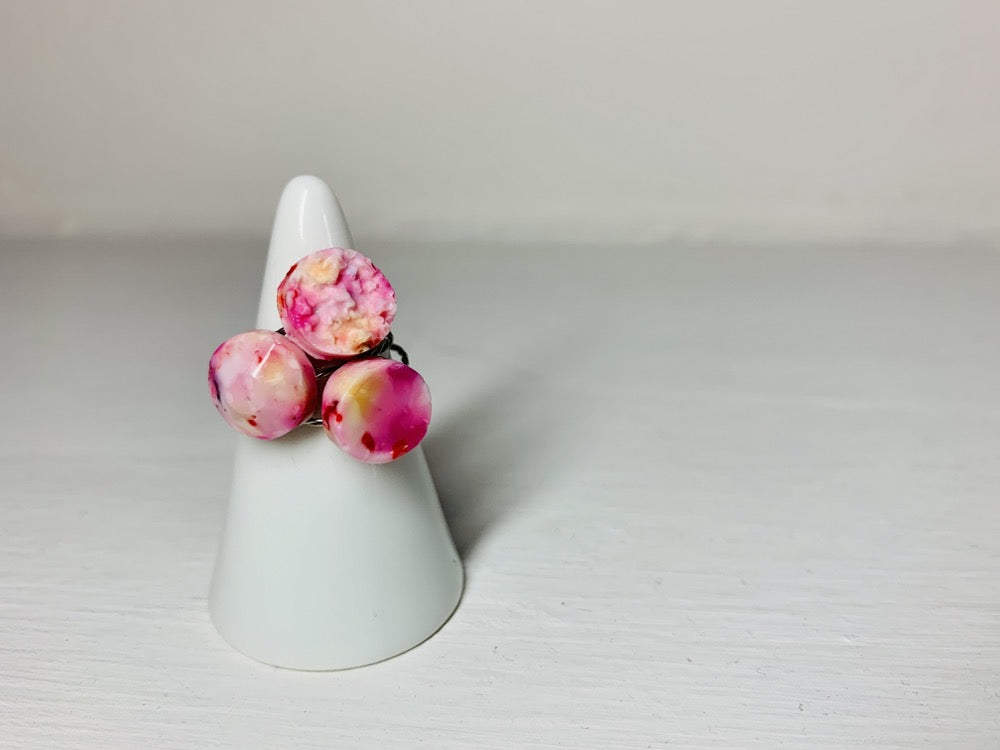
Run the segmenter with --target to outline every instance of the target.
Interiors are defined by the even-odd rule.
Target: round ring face
[[[313,413],[317,397],[317,387],[314,369],[305,354],[285,337],[272,331],[255,330],[233,336],[218,347],[210,358],[208,378],[210,393],[217,409],[228,424],[238,431],[251,437],[269,439],[280,437],[298,426]]]
[[[397,308],[394,290],[384,275],[366,256],[352,249],[330,248],[307,255],[292,267],[278,287],[277,300],[278,310],[287,336],[312,357],[323,360],[351,357],[373,348],[387,336]]]
[[[332,374],[324,389],[322,399],[322,414],[324,427],[330,439],[348,454],[366,463],[379,464],[393,461],[416,447],[427,433],[431,412],[430,392],[423,378],[411,367],[389,359],[374,358],[347,363]]]

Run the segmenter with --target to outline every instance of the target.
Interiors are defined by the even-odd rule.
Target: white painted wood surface
[[[224,511],[234,439],[208,404],[204,366],[216,342],[251,325],[265,241],[184,240],[4,242],[0,247],[0,314],[3,320],[0,400],[0,748],[746,748],[995,748],[1000,746],[1000,332],[1000,252],[991,247],[804,248],[366,247],[398,286],[401,309],[397,332],[434,391],[436,412],[426,449],[469,579],[456,616],[427,644],[375,667],[339,673],[301,673],[265,667],[229,649],[208,623],[206,593]]]

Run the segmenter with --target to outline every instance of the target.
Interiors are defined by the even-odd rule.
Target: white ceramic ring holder
[[[230,501],[210,592],[210,613],[217,630],[234,648],[255,659],[281,667],[306,670],[332,670],[361,666],[390,658],[426,640],[446,622],[456,607],[463,588],[463,569],[450,536],[424,456],[419,447],[392,463],[367,465],[341,452],[320,428],[304,426],[279,439],[267,442],[238,434]],[[280,327],[276,304],[276,288],[292,264],[307,254],[328,247],[354,247],[351,235],[337,199],[323,181],[307,175],[292,179],[281,196],[272,233],[257,318],[257,328],[274,330]],[[420,352],[409,352],[418,365]]]

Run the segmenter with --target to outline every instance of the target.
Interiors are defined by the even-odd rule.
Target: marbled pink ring
[[[300,425],[314,412],[317,396],[316,376],[312,364],[300,348],[283,336],[273,331],[254,330],[232,336],[217,348],[210,359],[208,377],[210,393],[215,406],[228,424],[243,434],[260,439],[272,439],[284,435]]]
[[[278,310],[286,335],[315,359],[326,360],[351,357],[365,352],[378,345],[388,334],[397,309],[394,290],[382,272],[363,254],[351,249],[331,248],[312,253],[293,265],[278,287],[277,298]]]
[[[415,370],[400,362],[381,357],[348,362],[330,376],[322,394],[322,415],[324,427],[330,439],[348,454],[366,463],[379,464],[395,460],[417,446],[426,434],[431,416],[430,392],[424,380]]]

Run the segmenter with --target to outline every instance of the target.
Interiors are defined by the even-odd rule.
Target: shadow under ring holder
[[[349,668],[380,661],[414,647],[434,633],[453,613],[462,592],[463,575],[420,444],[430,419],[430,391],[388,329],[395,314],[395,291],[370,260],[350,248],[354,244],[337,200],[322,180],[306,176],[291,180],[281,197],[274,225],[257,318],[257,329],[231,338],[213,354],[209,388],[220,412],[238,432],[230,501],[210,592],[210,610],[215,627],[232,646],[252,657],[277,666],[310,670]],[[248,396],[247,374],[255,371],[266,398]],[[325,430],[295,427],[320,423]],[[403,361],[388,358],[395,351]]]

